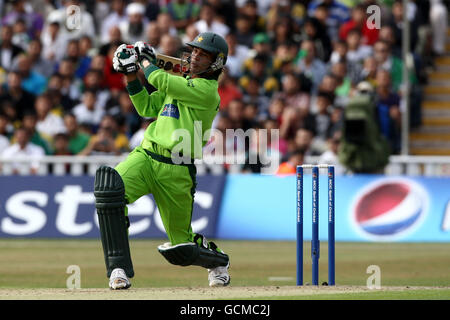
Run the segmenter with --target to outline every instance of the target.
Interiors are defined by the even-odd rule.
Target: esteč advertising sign
[[[403,177],[392,177],[373,175],[354,175],[352,176],[336,176],[335,187],[335,211],[336,241],[373,241],[450,242],[450,178]],[[232,239],[253,239],[294,240],[296,236],[296,183],[295,176],[282,177],[249,175],[243,176],[228,176],[218,227],[217,237]],[[305,174],[303,187],[304,199],[304,239],[311,239],[312,221],[312,181],[310,174]],[[321,173],[319,181],[319,223],[320,239],[326,241],[327,235],[327,176]]]
[[[99,229],[97,215],[95,209],[95,198],[93,194],[94,177],[57,177],[53,176],[43,177],[3,176],[0,180],[0,237],[40,237],[57,238],[61,237],[86,238],[99,238]],[[194,204],[194,211],[192,219],[193,230],[211,238],[216,234],[216,224],[225,180],[224,176],[207,176],[197,177],[198,184]],[[166,237],[159,211],[152,196],[145,196],[128,206],[128,213],[130,220],[129,236],[134,237],[162,238]]]

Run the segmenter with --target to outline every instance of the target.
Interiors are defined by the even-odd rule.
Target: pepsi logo
[[[424,189],[415,182],[407,179],[391,178],[387,178],[378,180],[370,184],[356,195],[352,210],[352,221],[358,231],[368,238],[376,240],[391,240],[403,236],[421,224],[426,213],[428,205],[428,195]]]

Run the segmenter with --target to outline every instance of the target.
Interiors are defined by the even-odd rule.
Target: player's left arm
[[[146,63],[143,70],[147,81],[159,91],[176,99],[184,102],[191,108],[203,110],[209,110],[211,105],[215,106],[219,104],[219,97],[217,94],[217,88],[213,85],[208,85],[212,82],[201,82],[194,79],[187,79],[183,77],[175,75],[172,75],[157,67],[150,63]],[[215,90],[211,90],[213,87]]]

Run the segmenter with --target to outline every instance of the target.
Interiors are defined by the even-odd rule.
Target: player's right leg
[[[103,166],[98,169],[96,173],[94,187],[94,192],[96,200],[96,205],[107,274],[110,280],[109,285],[111,289],[128,289],[131,285],[129,278],[134,277],[134,272],[131,257],[128,238],[128,233],[129,221],[127,215],[126,204],[131,203],[143,195],[149,192],[145,178],[145,174],[148,163],[147,157],[141,153],[133,151],[129,156],[114,169],[109,167]]]

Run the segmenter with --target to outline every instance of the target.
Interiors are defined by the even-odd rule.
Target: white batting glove
[[[138,56],[138,60],[140,64],[144,59],[148,60],[151,64],[156,64],[156,57],[157,53],[155,49],[147,43],[146,43],[142,41],[139,41],[134,44],[134,48]]]
[[[138,71],[138,66],[137,64],[138,60],[138,56],[135,50],[133,45],[121,44],[116,50],[114,54],[113,61],[113,66],[114,70],[121,73],[126,74],[134,73]]]

